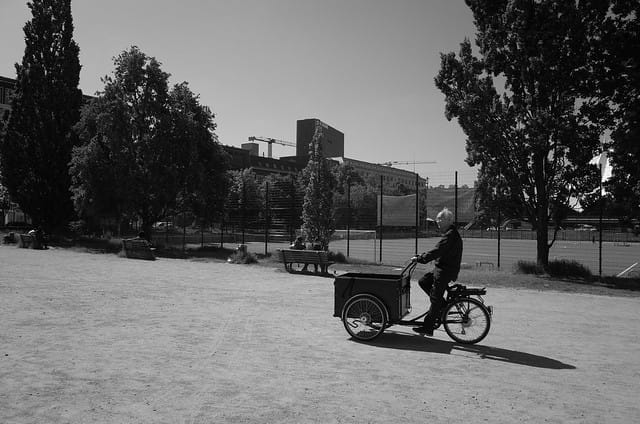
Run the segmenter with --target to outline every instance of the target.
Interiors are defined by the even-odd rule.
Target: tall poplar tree
[[[328,163],[323,156],[321,143],[322,131],[320,125],[316,125],[315,133],[309,147],[309,159],[306,167],[302,172],[302,181],[304,189],[303,213],[302,218],[303,222],[302,229],[307,241],[320,244],[323,250],[327,250],[331,236],[335,230],[333,212],[333,192],[335,185],[335,178]]]
[[[27,4],[32,14],[32,19],[25,24],[24,29],[26,45],[22,62],[16,65],[17,82],[11,104],[12,109],[6,124],[6,132],[0,144],[0,163],[2,170],[2,182],[7,188],[11,197],[32,220],[35,225],[40,225],[49,231],[65,224],[73,215],[73,206],[70,190],[69,163],[76,138],[71,128],[78,120],[83,95],[78,88],[80,68],[79,49],[73,38],[73,24],[70,0],[33,0]]]

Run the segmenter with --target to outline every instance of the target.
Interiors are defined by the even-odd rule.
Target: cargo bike
[[[418,263],[417,256],[412,258],[399,274],[347,273],[336,277],[334,283],[335,296],[334,309],[334,316],[341,318],[346,330],[353,338],[363,341],[370,341],[381,335],[386,329],[394,325],[421,326],[427,311],[410,320],[403,319],[411,312],[410,295],[410,283],[411,277]],[[491,306],[485,305],[482,295],[486,295],[486,288],[473,288],[458,284],[450,284],[447,290],[446,301],[439,317],[435,321],[434,328],[443,326],[445,331],[454,341],[465,344],[474,344],[485,338],[490,329],[493,310]]]

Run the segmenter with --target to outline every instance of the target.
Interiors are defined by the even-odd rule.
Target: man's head
[[[454,224],[454,218],[453,214],[449,209],[445,207],[437,214],[436,221],[441,231],[445,231]]]

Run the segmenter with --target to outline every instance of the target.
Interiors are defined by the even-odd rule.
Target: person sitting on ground
[[[449,209],[445,208],[437,215],[436,221],[443,236],[432,250],[421,254],[418,258],[418,262],[425,263],[435,260],[435,266],[433,272],[426,273],[419,281],[419,285],[429,296],[431,304],[426,316],[422,327],[415,327],[413,331],[431,336],[433,335],[434,323],[442,308],[445,304],[444,293],[448,287],[448,283],[457,279],[459,273],[463,249],[463,243],[460,235],[455,226],[453,214]]]

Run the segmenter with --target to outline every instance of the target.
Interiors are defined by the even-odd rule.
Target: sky
[[[444,115],[444,96],[433,84],[440,65],[440,53],[457,52],[464,38],[474,39],[475,29],[471,12],[462,0],[74,0],[72,4],[74,38],[80,49],[80,87],[85,94],[93,95],[104,87],[101,78],[113,72],[113,58],[133,45],[162,63],[162,70],[171,74],[170,83],[188,82],[191,89],[215,113],[216,131],[221,144],[239,146],[251,136],[260,136],[295,142],[297,119],[317,118],[345,134],[345,157],[375,163],[397,161],[396,167],[416,172],[429,179],[430,185],[453,184],[456,170],[459,184],[473,184],[476,172],[466,164],[465,137],[456,120],[448,121]],[[31,16],[25,0],[0,0],[0,76],[15,78],[15,63],[21,61],[24,51],[24,24]],[[273,145],[273,157],[295,155],[295,148]],[[267,145],[260,143],[260,154],[267,152]]]

